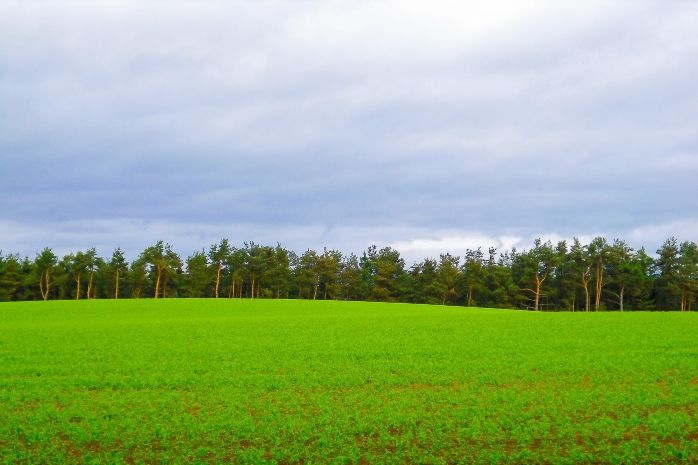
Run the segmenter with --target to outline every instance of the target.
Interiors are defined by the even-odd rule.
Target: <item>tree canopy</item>
[[[50,247],[43,248],[33,260],[0,252],[0,301],[97,298],[155,298],[172,297],[333,299],[515,308],[546,311],[667,310],[694,310],[698,293],[698,245],[694,242],[667,239],[652,258],[643,248],[634,251],[624,240],[596,237],[586,245],[575,239],[571,243],[536,240],[527,250],[466,249],[461,256],[442,254],[437,258],[429,257],[408,267],[399,251],[389,247],[370,246],[360,256],[326,248],[321,252],[309,249],[299,254],[278,244],[271,246],[248,242],[236,247],[226,238],[183,259],[169,244],[159,240],[147,247],[129,263],[121,249],[117,248],[105,260],[92,248],[72,252],[59,259]]]

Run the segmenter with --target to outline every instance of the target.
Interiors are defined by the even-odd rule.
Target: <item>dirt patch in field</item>
[[[198,417],[200,413],[201,409],[201,407],[197,402],[186,408],[187,413],[192,416],[194,417]]]
[[[390,387],[391,390],[400,392],[401,391],[459,391],[471,386],[470,384],[455,382],[454,383],[444,384],[422,383],[414,383]]]
[[[56,436],[60,441],[67,455],[71,457],[83,457],[83,451],[73,442],[69,436],[64,433],[60,433]]]
[[[366,432],[362,432],[354,434],[354,439],[357,445],[360,447],[370,446],[380,441],[380,436],[379,432],[375,431]]]
[[[235,443],[235,445],[240,449],[241,449],[245,450],[254,447],[254,445],[251,440],[246,439],[242,439]]]
[[[91,441],[89,441],[82,444],[83,448],[88,451],[92,453],[97,453],[101,451],[102,451],[102,446],[100,442],[95,440]]]

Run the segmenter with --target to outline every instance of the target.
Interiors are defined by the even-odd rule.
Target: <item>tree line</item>
[[[695,242],[680,242],[673,238],[667,239],[652,257],[644,249],[634,250],[624,241],[596,237],[586,245],[575,239],[570,243],[536,240],[528,250],[467,249],[461,257],[442,253],[439,258],[427,258],[407,268],[398,250],[371,246],[359,256],[325,248],[321,253],[309,249],[300,255],[279,245],[270,246],[247,242],[238,248],[224,239],[183,259],[169,244],[159,241],[148,247],[129,263],[118,247],[108,258],[100,257],[94,248],[57,257],[51,248],[45,248],[32,260],[0,252],[0,301],[16,301],[62,299],[200,297],[227,298],[275,298],[354,300],[511,308],[552,311],[653,310],[673,310],[690,311],[695,308],[698,285],[698,247]]]

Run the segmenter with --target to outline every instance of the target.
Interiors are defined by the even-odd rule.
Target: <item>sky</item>
[[[47,245],[60,254],[94,246],[104,256],[119,245],[132,257],[160,238],[185,256],[226,236],[234,243],[281,244],[298,252],[326,247],[359,254],[370,244],[396,247],[408,262],[477,247],[528,248],[536,237],[555,240],[603,235],[654,251],[667,237],[698,241],[698,2],[689,1],[380,1],[153,1],[85,2],[0,0],[0,251],[31,256]]]

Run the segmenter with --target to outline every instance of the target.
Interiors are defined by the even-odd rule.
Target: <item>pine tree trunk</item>
[[[547,277],[547,272],[546,272],[542,279],[536,274],[535,283],[536,281],[535,298],[535,302],[534,306],[535,312],[539,310],[540,297],[541,289],[543,283]]]
[[[218,298],[219,296],[220,278],[222,266],[221,267],[220,261],[218,264],[216,281],[215,290],[215,298]]]
[[[117,268],[116,272],[115,283],[115,294],[114,298],[117,299],[118,299],[119,295],[119,271]]]
[[[583,283],[583,287],[585,295],[585,311],[589,312],[590,308],[590,297],[588,287],[588,282],[584,281]]]
[[[587,268],[582,275],[582,281],[583,287],[585,294],[585,310],[586,312],[590,311],[591,302],[590,297],[589,289],[590,273],[590,267]]]
[[[156,282],[154,294],[154,298],[157,299],[159,298],[159,292],[161,276],[161,271],[159,266],[157,267],[156,268]]]
[[[596,290],[595,299],[595,311],[599,311],[598,310],[600,306],[602,289],[603,287],[603,268],[601,264],[597,264],[595,290]]]
[[[77,287],[76,288],[76,300],[78,300],[80,299],[81,287],[81,273],[77,273],[76,280]]]
[[[40,292],[43,300],[47,300],[46,299],[44,288],[44,273],[41,274],[39,285],[40,283]]]
[[[620,311],[623,312],[624,310],[624,293],[625,285],[622,285],[620,289],[619,299],[620,303]]]
[[[90,300],[91,296],[93,280],[93,272],[90,272],[88,282],[87,295],[87,299]]]

